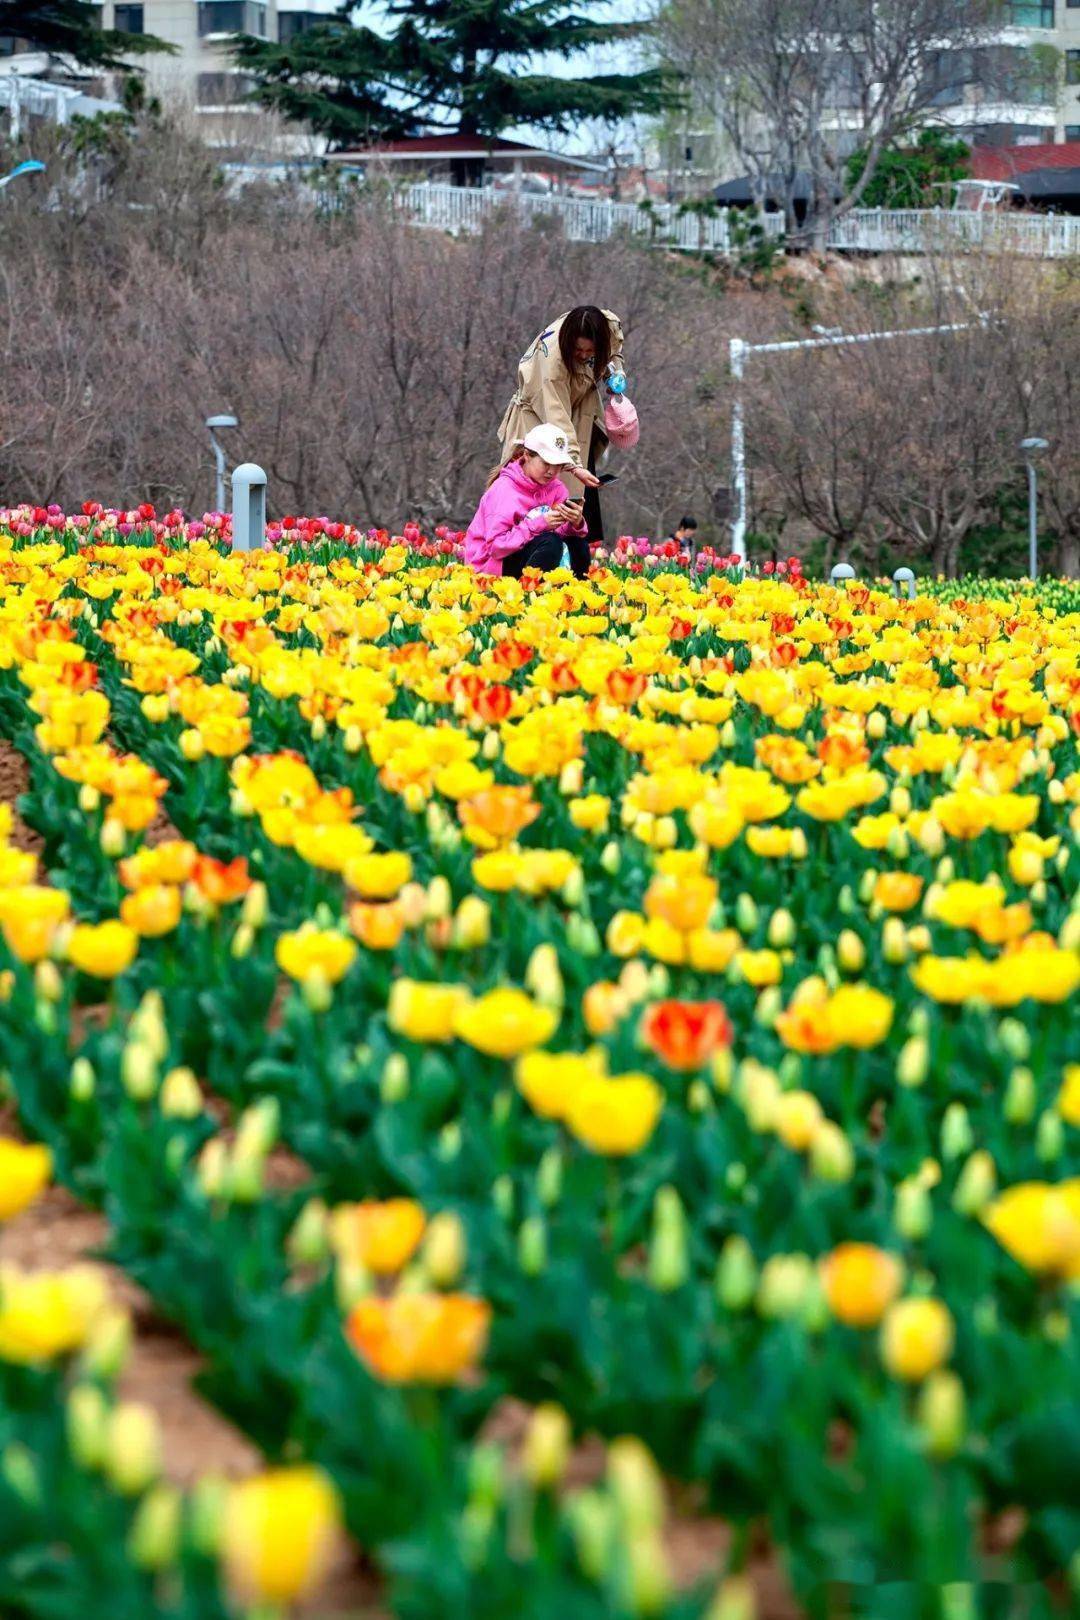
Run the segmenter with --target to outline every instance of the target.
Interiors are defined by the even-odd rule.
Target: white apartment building
[[[966,85],[956,89],[957,73],[943,52],[941,94],[935,111],[941,122],[973,142],[1004,145],[1080,140],[1080,0],[1007,0],[1007,24],[994,41],[974,51],[974,60],[965,66]]]
[[[139,59],[150,89],[164,101],[183,102],[193,108],[211,145],[227,141],[237,119],[254,111],[244,98],[250,87],[248,76],[232,61],[227,48],[230,37],[239,32],[284,42],[336,13],[335,0],[102,0],[102,25],[157,36],[175,46],[175,55],[149,55]]]

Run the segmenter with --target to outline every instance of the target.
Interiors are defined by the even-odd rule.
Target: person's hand
[[[580,525],[583,517],[582,504],[568,501],[558,503],[552,507],[550,515],[558,522]]]
[[[569,470],[572,476],[588,488],[597,488],[601,485],[599,477],[588,469],[573,465]]]

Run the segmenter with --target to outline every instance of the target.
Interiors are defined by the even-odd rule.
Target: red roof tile
[[[1000,147],[974,146],[971,157],[971,171],[974,179],[1009,181],[1017,175],[1036,169],[1080,167],[1080,140],[1060,143],[1042,143],[1030,145]]]

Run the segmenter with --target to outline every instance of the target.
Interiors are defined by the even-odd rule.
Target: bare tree
[[[693,101],[717,119],[752,178],[759,205],[778,191],[791,237],[822,248],[833,220],[856,205],[875,174],[882,151],[907,137],[938,102],[961,99],[964,89],[986,70],[987,58],[980,54],[1002,17],[1002,0],[817,0],[815,0],[661,0],[653,33],[661,60],[683,76]],[[798,223],[795,206],[800,171],[809,174],[810,194],[803,226]],[[846,158],[856,144],[865,151],[865,162],[856,180],[847,177]]]

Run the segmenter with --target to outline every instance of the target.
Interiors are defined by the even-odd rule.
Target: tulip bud
[[[536,1186],[538,1200],[544,1208],[554,1207],[561,1197],[563,1173],[563,1157],[557,1146],[546,1150],[540,1159],[537,1171]]]
[[[805,1306],[813,1276],[813,1268],[808,1256],[801,1254],[779,1254],[769,1257],[762,1268],[756,1297],[757,1309],[762,1316],[771,1319],[788,1319],[798,1316]]]
[[[221,1199],[225,1194],[228,1172],[228,1156],[226,1142],[221,1137],[212,1137],[204,1146],[198,1158],[198,1179],[201,1190],[208,1199]]]
[[[926,1038],[921,1035],[913,1035],[905,1042],[898,1055],[896,1069],[896,1077],[899,1085],[909,1088],[920,1087],[925,1081],[929,1071],[930,1049]]]
[[[103,1461],[105,1476],[122,1495],[138,1495],[161,1473],[161,1435],[156,1415],[148,1406],[134,1402],[123,1402],[114,1409],[108,1421]]]
[[[579,1564],[586,1577],[595,1583],[603,1582],[609,1572],[614,1545],[615,1531],[615,1504],[610,1498],[595,1490],[585,1490],[571,1498],[567,1509]]]
[[[433,1216],[426,1231],[422,1253],[423,1266],[428,1278],[438,1288],[451,1288],[458,1282],[464,1269],[467,1249],[465,1229],[460,1216],[451,1211],[442,1211]]]
[[[782,993],[779,985],[772,985],[764,988],[759,994],[754,1013],[755,1021],[763,1028],[773,1028],[782,1009]]]
[[[490,905],[478,895],[467,895],[460,904],[454,920],[453,943],[457,949],[478,949],[490,941]]]
[[[926,819],[921,825],[917,840],[923,851],[932,858],[939,857],[945,846],[945,836],[944,831],[937,819],[928,815]]]
[[[36,964],[34,971],[34,982],[35,994],[40,1001],[54,1004],[59,1002],[63,993],[63,982],[56,964],[52,960],[44,959]]]
[[[957,1180],[952,1199],[953,1206],[960,1214],[971,1217],[979,1217],[993,1199],[996,1188],[996,1169],[991,1155],[985,1150],[978,1150],[970,1155],[963,1167]]]
[[[659,1533],[655,1529],[644,1533],[635,1532],[627,1544],[627,1552],[629,1563],[629,1599],[632,1612],[636,1615],[649,1616],[661,1613],[667,1605],[671,1590],[671,1574],[669,1562]]]
[[[943,1117],[941,1131],[941,1146],[942,1156],[947,1160],[952,1160],[970,1152],[973,1145],[973,1135],[967,1109],[962,1103],[954,1102],[947,1107]]]
[[[938,1369],[929,1376],[920,1390],[916,1408],[916,1418],[929,1454],[939,1460],[945,1460],[957,1453],[963,1441],[965,1430],[965,1398],[963,1386],[958,1376],[949,1369]]]
[[[757,1620],[757,1607],[755,1589],[751,1580],[745,1575],[732,1575],[722,1582],[707,1613],[706,1620]]]
[[[968,1582],[944,1583],[940,1588],[940,1604],[941,1620],[977,1620],[977,1608],[974,1585]]]
[[[583,917],[578,912],[571,912],[566,923],[566,937],[568,946],[574,954],[586,959],[592,959],[600,955],[603,947],[599,933],[592,921]]]
[[[380,1081],[380,1096],[383,1103],[391,1106],[402,1101],[407,1097],[410,1086],[410,1079],[408,1061],[401,1052],[392,1052],[387,1057],[383,1066]]]
[[[566,997],[556,949],[549,943],[542,943],[533,950],[525,970],[524,983],[541,1005],[560,1010]]]
[[[181,732],[179,739],[179,747],[183,758],[189,763],[197,763],[203,758],[205,751],[205,744],[201,734],[197,729],[189,728]]]
[[[1037,1098],[1034,1074],[1030,1068],[1017,1065],[1010,1073],[1005,1092],[1003,1103],[1003,1111],[1006,1121],[1013,1125],[1027,1125],[1034,1116]]]
[[[888,916],[885,921],[882,930],[882,951],[885,961],[892,965],[899,965],[908,958],[908,948],[907,931],[901,919],[895,916]]]
[[[890,795],[890,810],[901,820],[906,820],[911,812],[912,803],[910,791],[906,786],[898,785],[893,788]]]
[[[449,1163],[456,1159],[460,1153],[462,1144],[462,1130],[458,1121],[450,1121],[440,1131],[436,1141],[436,1153],[441,1162]],[[498,1177],[492,1188],[493,1200],[498,1210],[508,1199],[512,1202],[512,1183],[507,1176]]]
[[[998,1038],[1005,1052],[1016,1062],[1025,1063],[1030,1055],[1031,1047],[1030,1036],[1026,1027],[1018,1018],[1004,1018],[999,1022],[997,1030]]]
[[[758,1280],[757,1266],[747,1240],[739,1234],[731,1234],[724,1243],[716,1269],[715,1284],[717,1296],[722,1306],[729,1311],[740,1312],[746,1309],[753,1299]]]
[[[158,1064],[151,1049],[140,1041],[130,1041],[124,1046],[121,1057],[121,1080],[127,1095],[137,1102],[147,1101],[155,1094],[158,1084]]]
[[[327,1012],[333,1003],[334,988],[321,967],[314,967],[304,977],[301,983],[301,992],[304,1003],[312,1013],[317,1015]]]
[[[734,1058],[730,1047],[724,1046],[713,1053],[709,1065],[710,1075],[713,1085],[720,1094],[727,1094],[731,1089],[734,1067]]]
[[[609,875],[614,875],[618,872],[621,862],[621,847],[616,841],[612,840],[605,845],[600,856],[600,864],[603,870]]]
[[[658,1468],[648,1448],[637,1437],[627,1436],[615,1440],[609,1445],[607,1457],[607,1476],[610,1489],[627,1527],[635,1531],[654,1529],[662,1523],[664,1515],[663,1487]]]
[[[452,892],[448,881],[444,876],[438,875],[431,879],[427,889],[426,919],[431,922],[448,918],[452,915],[453,905]]]
[[[562,768],[559,779],[559,791],[561,795],[568,797],[577,797],[582,793],[585,761],[581,758],[577,758],[567,762]]]
[[[268,913],[268,892],[264,882],[255,882],[244,896],[240,913],[242,923],[256,932],[266,924]]]
[[[93,1097],[96,1087],[96,1076],[93,1066],[87,1058],[80,1056],[72,1062],[69,1080],[69,1092],[72,1099],[78,1102],[87,1102]]]
[[[738,1095],[752,1130],[762,1132],[773,1129],[780,1092],[779,1082],[775,1072],[749,1060],[740,1066]]]
[[[102,826],[99,843],[101,850],[107,857],[114,859],[123,855],[126,843],[126,832],[122,823],[115,818],[107,817]]]
[[[237,926],[230,943],[230,954],[234,960],[243,960],[248,956],[255,942],[255,930],[249,925],[242,922]]]
[[[921,1241],[928,1233],[932,1224],[933,1208],[928,1191],[921,1181],[915,1178],[908,1178],[897,1185],[894,1198],[893,1224],[900,1235],[911,1242]]]
[[[796,926],[791,912],[785,908],[780,908],[773,913],[769,922],[767,937],[769,946],[776,950],[792,946],[796,936]]]
[[[21,1442],[11,1441],[0,1454],[0,1476],[11,1492],[29,1508],[36,1509],[42,1505],[42,1491],[37,1462],[28,1448]]]
[[[529,1216],[522,1224],[519,1230],[517,1248],[519,1266],[524,1275],[534,1277],[540,1275],[547,1267],[547,1238],[545,1224],[540,1216]]]
[[[277,1142],[280,1131],[280,1105],[276,1097],[266,1096],[246,1109],[240,1117],[234,1147],[234,1158],[240,1160],[265,1158]]]
[[[854,1172],[854,1152],[849,1140],[841,1128],[833,1122],[826,1120],[816,1130],[810,1144],[810,1161],[813,1172],[819,1179],[830,1183],[841,1184],[850,1180]]]
[[[521,1461],[523,1476],[537,1489],[546,1490],[558,1485],[564,1474],[569,1457],[571,1438],[571,1425],[566,1412],[555,1403],[546,1403],[536,1409],[531,1417],[522,1448]]]
[[[192,1488],[188,1503],[188,1534],[193,1550],[205,1558],[215,1558],[219,1551],[229,1489],[228,1481],[216,1475],[208,1474],[198,1479]]]
[[[127,1545],[128,1555],[136,1568],[154,1572],[168,1568],[177,1560],[180,1542],[182,1495],[175,1486],[160,1484],[148,1492],[139,1505],[131,1525]]]
[[[862,940],[853,930],[845,929],[839,935],[836,946],[837,960],[844,973],[855,974],[861,971],[865,965],[866,953]]]
[[[1058,1161],[1064,1149],[1064,1126],[1060,1115],[1055,1109],[1045,1110],[1040,1117],[1037,1125],[1035,1145],[1036,1155],[1041,1163],[1049,1164]]]
[[[303,1207],[289,1234],[287,1241],[287,1251],[293,1264],[307,1266],[320,1264],[328,1257],[329,1251],[327,1207],[323,1199],[311,1198]]]
[[[699,1079],[693,1081],[687,1091],[686,1106],[690,1113],[699,1115],[709,1111],[712,1105],[712,1096],[706,1083]]]
[[[93,1383],[78,1383],[73,1386],[67,1398],[65,1413],[65,1426],[69,1450],[76,1466],[88,1470],[95,1470],[102,1465],[105,1449],[108,1413],[106,1399],[100,1387]]]
[[[346,753],[352,755],[359,753],[363,745],[363,734],[361,728],[356,725],[350,725],[345,729],[343,741],[343,745]]]
[[[78,797],[78,807],[85,814],[92,814],[100,807],[101,799],[100,791],[87,782],[80,786]]]
[[[759,923],[759,912],[756,903],[751,895],[744,892],[738,896],[735,908],[735,924],[740,933],[745,937],[751,935],[757,930]]]
[[[114,1381],[124,1369],[130,1352],[133,1334],[131,1318],[127,1309],[113,1305],[96,1318],[83,1346],[79,1361],[80,1370],[90,1377],[110,1382]]]
[[[654,1203],[654,1216],[648,1263],[648,1275],[651,1285],[660,1292],[671,1292],[684,1285],[689,1274],[689,1260],[685,1216],[679,1195],[673,1187],[665,1186],[658,1190]]]
[[[162,1081],[159,1102],[164,1117],[190,1120],[198,1117],[202,1113],[203,1100],[201,1090],[193,1071],[187,1067],[178,1067],[169,1071]]]

